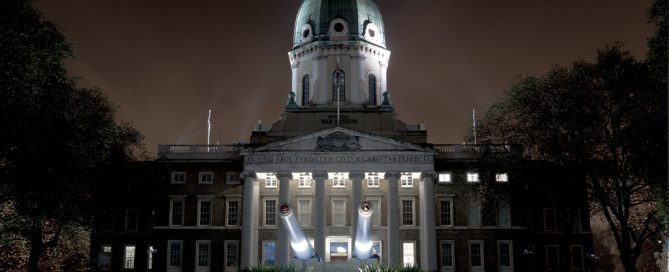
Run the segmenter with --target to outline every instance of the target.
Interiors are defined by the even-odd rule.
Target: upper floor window
[[[369,77],[368,82],[369,80],[369,91],[368,89],[369,97],[368,99],[369,105],[375,105],[377,104],[376,99],[376,77],[372,74],[370,74]]]
[[[442,173],[439,173],[438,180],[439,183],[448,183],[452,182],[452,177],[450,172],[446,172]]]
[[[137,231],[138,227],[138,213],[137,209],[133,208],[129,208],[127,209],[126,210],[126,230],[129,231]]]
[[[123,268],[126,269],[134,269],[135,267],[135,245],[126,245],[124,251],[124,263]]]
[[[346,186],[346,178],[344,174],[342,173],[334,173],[333,178],[332,176],[333,184],[333,188],[345,188]]]
[[[479,176],[479,174],[475,172],[468,172],[467,175],[467,182],[478,182],[480,181]]]
[[[212,184],[213,182],[213,178],[214,174],[215,173],[207,171],[209,172],[199,172],[199,183],[202,184]]]
[[[557,232],[558,230],[557,216],[557,212],[555,208],[544,208],[544,214],[543,212],[544,220],[544,231],[549,232]]]
[[[298,188],[311,188],[312,181],[311,174],[309,173],[300,173],[298,179]]]
[[[204,270],[207,271],[210,266],[211,241],[207,240],[197,240],[196,243],[196,257],[197,255],[196,271],[200,270]]]
[[[500,182],[505,183],[503,182],[508,182],[508,174],[506,173],[499,173],[495,175],[496,181],[496,182]]]
[[[264,180],[265,188],[277,188],[277,179],[275,175],[271,174],[267,174],[267,175]]]
[[[171,175],[171,183],[174,184],[184,184],[186,179],[186,173],[184,172],[172,172]]]
[[[309,104],[310,94],[310,80],[309,75],[304,75],[302,82],[302,106],[305,106]]]
[[[453,213],[452,208],[453,204],[452,199],[448,198],[450,199],[443,199],[439,200],[439,207],[438,205],[439,211],[439,224],[443,226],[452,226],[453,224]]]
[[[240,200],[238,199],[229,199],[227,202],[227,223],[225,223],[229,226],[235,226],[239,225]]]
[[[339,68],[337,68],[333,73],[333,85],[332,92],[333,90],[332,100],[335,101],[345,101],[345,72]]]
[[[240,174],[239,172],[227,172],[226,175],[226,183],[229,184],[239,184],[241,183]]]
[[[479,199],[475,196],[470,196],[466,198],[467,206],[467,215],[468,225],[471,226],[480,226],[481,224],[481,203]]]
[[[331,225],[334,226],[345,226],[346,224],[346,200],[337,198],[338,199],[332,199],[332,221]]]
[[[504,199],[502,199],[497,201],[497,225],[500,226],[507,226],[505,227],[511,226],[511,215],[510,208],[508,200]]]
[[[276,224],[276,219],[277,213],[276,215],[277,207],[277,200],[275,199],[266,199],[264,203],[265,203],[264,210],[265,210],[264,215],[264,225],[267,226],[275,226]]]
[[[376,173],[368,173],[367,176],[367,187],[372,188],[378,188],[380,185],[379,179],[379,175]]]
[[[412,199],[401,199],[401,219],[402,225],[414,225],[414,213],[415,215],[414,206],[414,200]]]
[[[413,187],[414,185],[414,178],[412,174],[410,173],[403,173],[401,177],[401,187]]]
[[[170,220],[170,225],[183,225],[184,209],[184,198],[180,197],[177,197],[170,200],[170,212],[169,216]]]

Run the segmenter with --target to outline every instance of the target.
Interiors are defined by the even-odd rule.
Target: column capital
[[[429,171],[425,171],[421,173],[421,177],[420,175],[421,180],[425,180],[427,178],[431,178],[432,180],[433,181],[437,179],[437,172],[430,170]]]
[[[240,173],[240,177],[243,181],[244,180],[247,178],[257,179],[257,176],[255,172],[253,171],[242,171],[244,172]]]
[[[384,179],[388,180],[391,179],[399,179],[401,176],[401,171],[394,170],[392,171],[386,171],[385,174]]]
[[[349,175],[349,179],[355,180],[356,179],[361,180],[365,178],[365,174],[364,171],[350,171],[348,177]]]
[[[293,175],[291,171],[285,170],[281,170],[276,172],[276,177],[280,180],[291,180],[293,179]]]
[[[319,179],[323,179],[323,180],[328,178],[328,173],[326,171],[322,170],[312,171],[312,178],[317,180]]]

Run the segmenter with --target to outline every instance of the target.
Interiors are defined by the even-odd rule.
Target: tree
[[[552,161],[585,177],[592,202],[602,212],[615,239],[625,271],[635,271],[635,265],[644,243],[658,234],[662,229],[656,210],[654,190],[657,184],[666,184],[667,138],[666,132],[667,116],[666,88],[660,88],[647,63],[638,61],[617,44],[598,51],[596,62],[577,61],[570,67],[555,67],[543,77],[527,76],[511,87],[499,101],[492,106],[479,129],[483,142],[518,144],[524,145],[525,155],[533,159]]]
[[[91,220],[91,205],[96,177],[107,167],[113,154],[130,159],[141,146],[141,135],[128,124],[118,123],[114,119],[116,107],[102,91],[77,87],[76,81],[68,75],[63,61],[72,55],[71,45],[52,23],[45,20],[42,15],[33,8],[30,0],[8,0],[0,2],[0,56],[0,132],[0,205],[13,208],[3,214],[0,223],[0,238],[5,241],[12,239],[22,239],[29,248],[27,271],[40,271],[39,261],[48,249],[57,246],[63,233],[89,224]]]

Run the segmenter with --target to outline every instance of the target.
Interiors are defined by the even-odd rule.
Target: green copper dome
[[[338,36],[340,40],[363,40],[385,48],[385,35],[382,17],[378,7],[374,0],[304,0],[297,14],[294,34],[293,47],[296,48],[308,43],[315,41],[323,41],[334,40],[333,36]]]

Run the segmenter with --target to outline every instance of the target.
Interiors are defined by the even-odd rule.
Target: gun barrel
[[[293,250],[297,259],[304,261],[308,260],[314,256],[314,251],[312,247],[298,223],[296,217],[291,208],[287,204],[283,204],[280,208],[280,218],[287,233]]]
[[[358,211],[358,219],[355,239],[354,248],[355,257],[361,260],[365,260],[369,259],[372,255],[373,248],[373,244],[371,232],[372,222],[373,208],[370,202],[364,201],[359,205]]]

